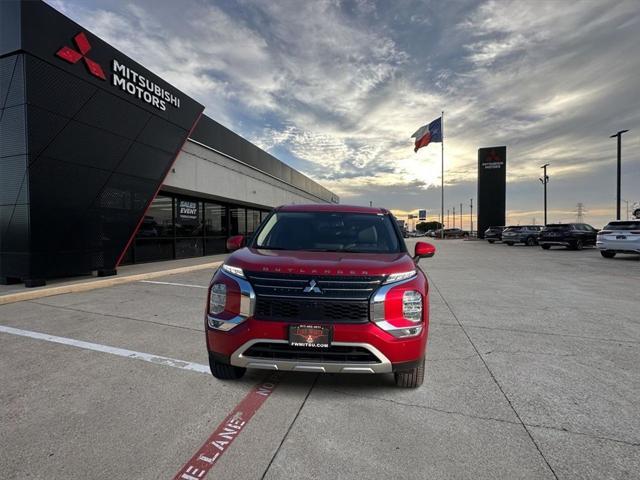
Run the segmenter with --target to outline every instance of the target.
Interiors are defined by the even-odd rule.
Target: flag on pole
[[[410,138],[415,138],[415,143],[414,152],[417,152],[421,148],[426,146],[432,142],[442,142],[443,137],[442,130],[442,117],[439,117],[430,123],[419,128]]]

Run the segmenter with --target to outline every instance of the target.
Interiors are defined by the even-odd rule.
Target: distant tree
[[[441,229],[443,225],[439,222],[435,221],[430,221],[428,222],[421,222],[416,225],[416,230],[420,231],[421,232],[425,232],[430,230],[434,230]]]

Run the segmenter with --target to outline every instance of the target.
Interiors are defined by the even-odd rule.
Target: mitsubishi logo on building
[[[322,294],[323,293],[321,289],[317,286],[317,282],[316,281],[312,279],[309,283],[307,287],[304,288],[303,292],[306,293],[312,293],[310,292]]]
[[[96,62],[88,58],[86,54],[91,50],[91,46],[84,32],[80,32],[74,38],[75,44],[79,51],[67,46],[60,48],[56,53],[57,56],[72,64],[75,64],[83,58],[84,62],[89,72],[93,75],[103,80],[106,80],[106,76],[101,66]]]

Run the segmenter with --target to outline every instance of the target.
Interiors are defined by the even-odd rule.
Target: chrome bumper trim
[[[286,340],[263,339],[252,339],[241,346],[231,355],[230,360],[231,365],[247,368],[286,371],[296,371],[322,373],[392,373],[392,365],[390,360],[375,347],[367,343],[332,342],[332,345],[361,347],[368,350],[379,359],[380,363],[358,363],[324,362],[292,360],[264,359],[244,356],[244,352],[256,343],[268,343],[289,344]]]

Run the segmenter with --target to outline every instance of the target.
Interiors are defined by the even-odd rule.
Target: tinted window
[[[227,236],[227,224],[226,207],[217,204],[206,202],[204,206],[205,222],[205,236]]]
[[[604,227],[604,230],[640,230],[640,221],[621,221],[617,222],[611,222]]]
[[[173,198],[158,195],[152,202],[144,217],[137,235],[138,238],[162,237],[173,237]]]
[[[401,246],[393,226],[391,218],[387,215],[343,213],[313,212],[277,212],[272,215],[258,234],[253,246],[259,248],[290,250],[325,251],[344,251],[360,253],[376,252],[380,253],[401,252]]]
[[[571,225],[567,224],[558,224],[554,225],[548,225],[545,230],[552,231],[564,231],[571,230]]]

